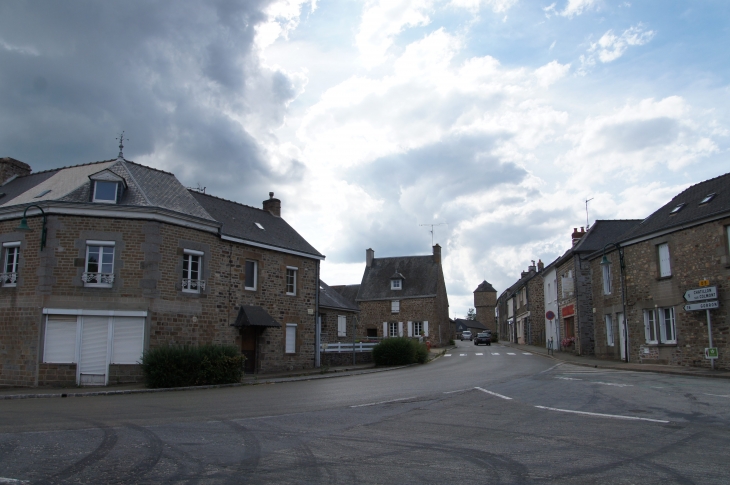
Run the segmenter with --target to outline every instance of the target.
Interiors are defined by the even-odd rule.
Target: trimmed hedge
[[[146,385],[151,388],[164,388],[235,383],[240,382],[243,372],[243,365],[245,358],[235,346],[210,345],[195,346],[164,346],[151,349],[144,353],[142,361],[142,368]]]
[[[428,350],[425,344],[421,343],[416,340],[403,337],[387,338],[373,348],[373,359],[376,365],[406,365],[418,362],[422,364],[428,361]]]

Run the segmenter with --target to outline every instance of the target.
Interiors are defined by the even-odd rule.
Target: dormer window
[[[119,203],[124,190],[127,186],[125,182],[124,178],[109,170],[102,170],[102,171],[91,175],[91,202],[98,203],[115,204]]]
[[[402,280],[398,279],[395,279],[391,280],[391,289],[394,290],[401,290],[402,288]]]
[[[94,185],[93,202],[110,203],[117,203],[117,190],[118,184],[115,182],[99,181],[95,181]]]

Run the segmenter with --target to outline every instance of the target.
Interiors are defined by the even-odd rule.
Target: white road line
[[[468,354],[459,354],[459,356],[465,356]]]
[[[531,353],[527,352],[523,352],[523,355],[533,355]]]
[[[475,389],[479,390],[485,393],[501,398],[507,400],[512,400],[512,398],[484,389],[479,387],[475,387]]]
[[[498,353],[494,353],[493,351],[492,355],[500,355],[500,353],[496,352]]]
[[[715,394],[703,393],[703,394],[712,396],[721,397],[725,397],[730,398],[730,395],[719,395]]]
[[[443,356],[447,357],[451,357],[453,355],[451,354],[446,354]]]
[[[389,403],[407,400],[412,399],[413,399],[417,396],[411,396],[413,397],[402,398],[385,401],[370,403],[358,405],[354,405],[350,406],[350,408],[354,408],[371,406],[376,405]]]
[[[555,365],[551,367],[550,368],[540,372],[540,374],[548,372],[555,368],[564,364],[564,363],[561,362],[561,363]]]
[[[565,377],[557,376],[556,379],[569,380],[583,380],[579,378],[575,378]]]
[[[618,387],[633,387],[633,385],[629,384],[622,384],[605,382],[597,381],[589,381],[587,382],[592,382],[597,384],[613,386]]]
[[[462,392],[467,391],[472,389],[462,389],[460,390],[450,391],[444,392],[444,394],[448,394]]]
[[[508,351],[507,355],[516,355],[516,353],[509,353]]]
[[[29,483],[29,481],[23,480],[14,479],[10,478],[6,478],[0,477],[0,484],[24,484]]]
[[[475,355],[479,356],[483,356],[485,354],[481,353],[476,353]]]
[[[547,410],[569,413],[587,415],[600,417],[604,417],[617,419],[632,420],[636,420],[653,422],[662,423],[668,423],[671,421],[629,416],[617,415],[598,413],[570,410],[549,407],[541,406],[534,406],[537,408]]]

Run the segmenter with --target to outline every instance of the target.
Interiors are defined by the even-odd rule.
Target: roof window
[[[43,190],[42,192],[35,196],[35,198],[39,198],[42,197],[52,191],[50,190],[52,189],[46,189],[48,190]]]
[[[716,193],[711,193],[706,196],[701,200],[700,205],[710,202],[716,195]]]
[[[677,213],[687,204],[685,203],[679,203],[670,213],[670,215],[673,214]]]
[[[255,224],[259,229],[264,230],[265,230],[263,226],[260,223],[256,222],[255,223]]]
[[[109,203],[113,204],[117,203],[117,199],[118,183],[109,181],[95,180],[94,183],[93,202]]]

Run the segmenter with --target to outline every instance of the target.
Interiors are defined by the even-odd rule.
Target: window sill
[[[296,293],[288,293],[287,291],[286,296],[296,296]]]
[[[96,288],[109,289],[113,288],[113,284],[97,283],[84,283],[84,287],[87,288]]]
[[[249,291],[257,291],[257,288],[253,287],[244,287],[244,290]]]
[[[646,347],[655,347],[659,348],[664,347],[678,347],[678,343],[644,343],[646,344],[642,344]]]
[[[658,281],[668,280],[671,279],[673,275],[668,275],[670,276],[658,277],[655,279]]]

